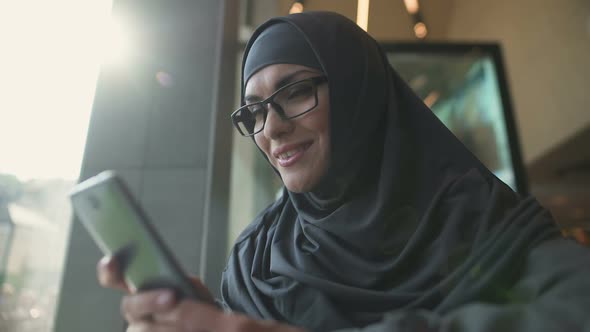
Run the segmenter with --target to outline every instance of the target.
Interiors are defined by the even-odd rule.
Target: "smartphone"
[[[126,282],[133,291],[140,291],[161,288],[173,289],[178,298],[187,298],[204,301],[162,240],[149,220],[120,177],[113,171],[105,171],[76,185],[70,193],[70,197],[74,212],[104,254],[116,256]]]

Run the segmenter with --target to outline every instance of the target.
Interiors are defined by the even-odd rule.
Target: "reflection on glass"
[[[513,164],[500,92],[493,61],[488,55],[475,53],[460,56],[423,54],[401,54],[390,53],[387,57],[393,66],[440,119],[463,143],[470,150],[499,178],[515,190],[517,190]]]
[[[0,214],[14,226],[8,237],[2,239],[5,259],[0,267],[0,278],[2,282],[0,308],[0,330],[8,332],[13,331],[50,331],[61,277],[61,269],[66,243],[70,219],[70,210],[65,197],[74,180],[40,180],[18,181],[14,176],[0,175]]]

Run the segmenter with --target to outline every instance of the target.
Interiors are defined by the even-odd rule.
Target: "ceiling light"
[[[358,0],[357,11],[357,18],[356,22],[358,26],[360,26],[363,30],[368,31],[369,6],[369,0]]]
[[[295,1],[292,5],[289,11],[289,14],[300,13],[302,13],[304,8],[303,5],[302,1]]]
[[[428,31],[426,25],[422,22],[417,22],[414,26],[414,32],[417,38],[422,39],[424,39],[428,33]]]
[[[418,0],[404,0],[404,3],[408,13],[412,14],[416,14],[419,10],[419,5]]]

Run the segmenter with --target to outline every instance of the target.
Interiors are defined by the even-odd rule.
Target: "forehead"
[[[251,76],[245,87],[245,95],[256,95],[271,92],[279,88],[283,85],[321,73],[316,69],[302,65],[292,64],[273,64],[263,68]]]

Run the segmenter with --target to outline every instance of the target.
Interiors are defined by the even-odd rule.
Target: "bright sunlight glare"
[[[9,1],[4,3],[0,12],[0,39],[2,43],[0,91],[0,173],[13,174],[22,180],[55,178],[76,179],[79,173],[99,67],[105,56],[104,49],[115,49],[126,42],[112,36],[120,31],[113,27],[111,16],[112,0],[81,1],[77,0],[56,0],[52,1]],[[104,44],[110,40],[116,40],[112,48]],[[122,56],[125,51],[117,51],[115,55]]]

